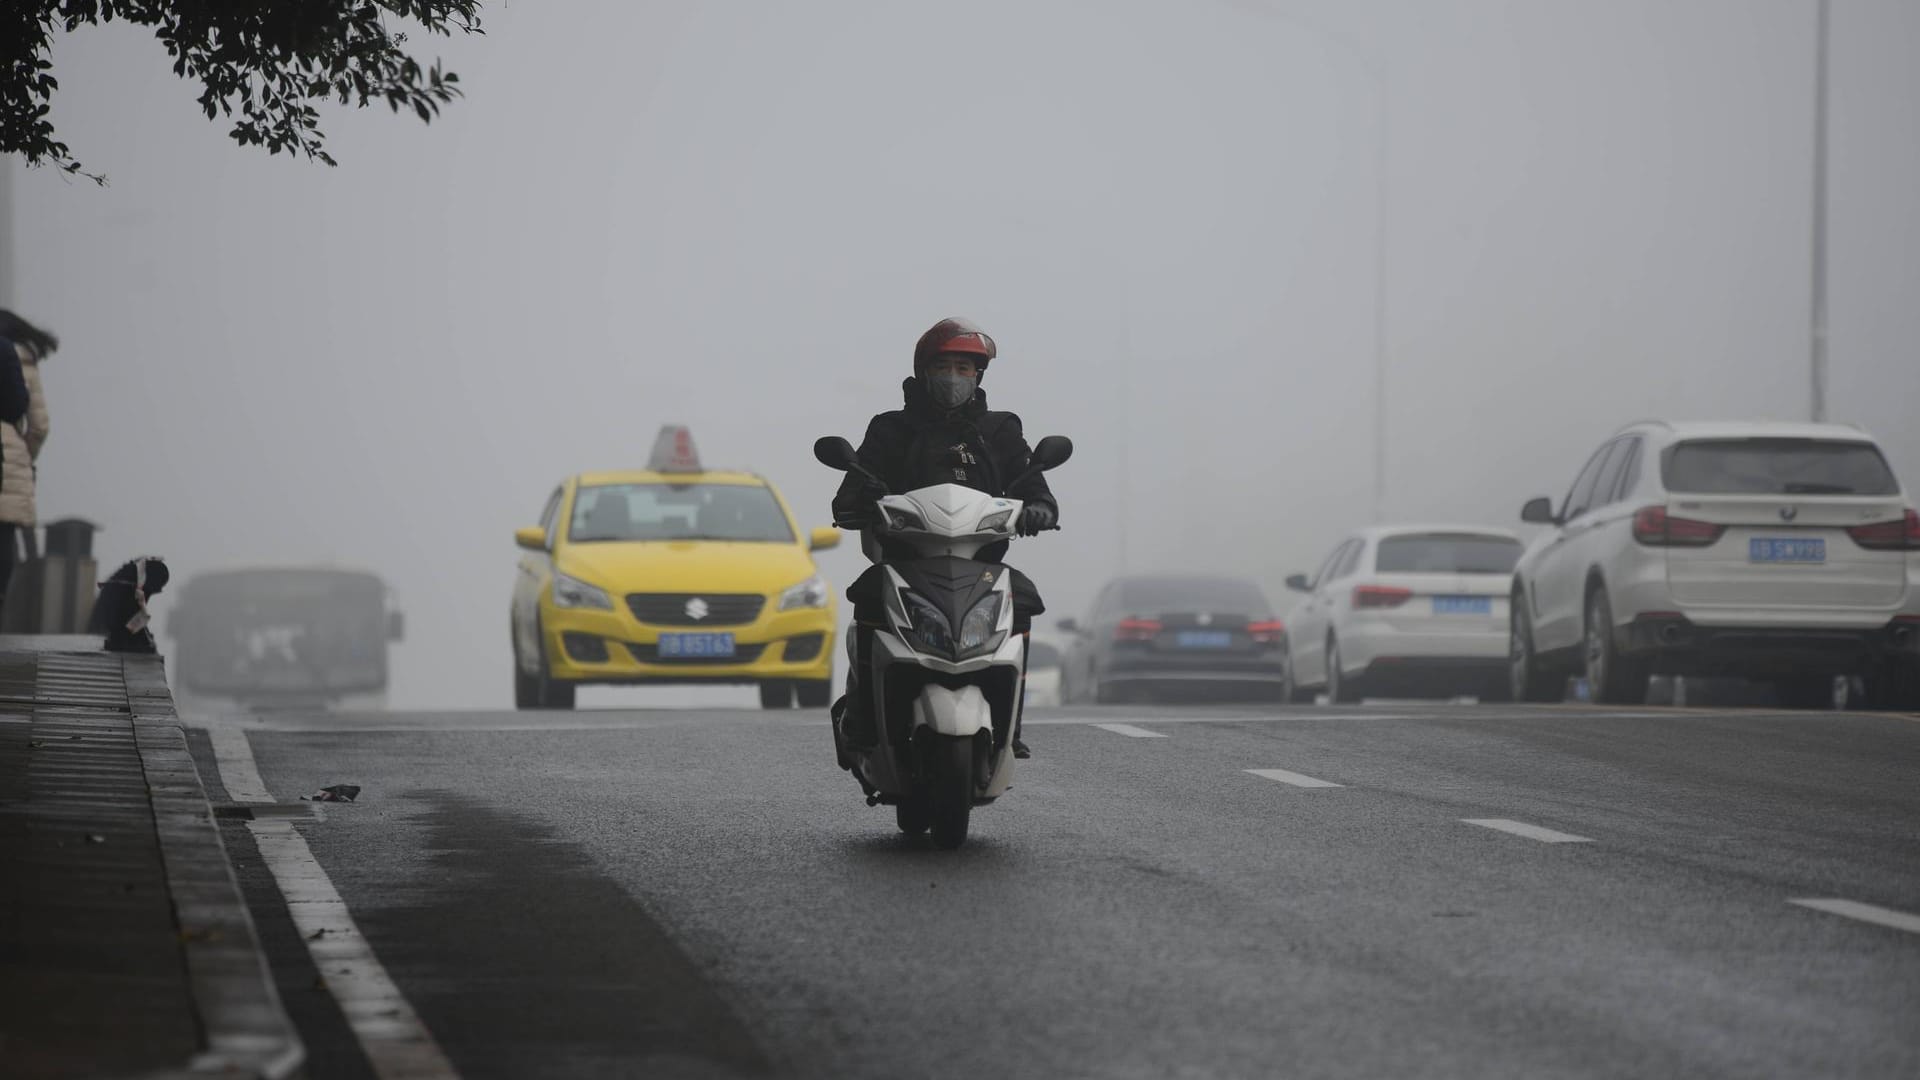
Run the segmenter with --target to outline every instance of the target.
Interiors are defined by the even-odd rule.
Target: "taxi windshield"
[[[621,484],[582,486],[575,497],[568,536],[574,543],[691,540],[791,543],[795,540],[791,525],[771,490],[761,485],[697,484]]]

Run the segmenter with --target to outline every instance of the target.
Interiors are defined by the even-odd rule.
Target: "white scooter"
[[[873,629],[868,661],[862,666],[855,632],[848,635],[849,662],[860,666],[856,683],[879,735],[873,747],[850,747],[836,718],[835,746],[854,761],[853,771],[871,805],[894,805],[900,830],[913,836],[930,829],[936,846],[952,850],[966,841],[972,807],[991,803],[1007,790],[1014,777],[1013,737],[1019,722],[1026,654],[1026,637],[1013,634],[1012,573],[1003,565],[975,559],[983,547],[1013,538],[1023,503],[952,483],[880,498],[876,525],[863,533],[863,550],[885,573],[885,626]],[[846,439],[829,436],[815,442],[815,459],[839,471],[859,473],[878,484]],[[1031,456],[1034,471],[1053,469],[1072,456],[1071,441],[1056,435],[1040,440]],[[913,559],[882,560],[879,536],[913,550]]]

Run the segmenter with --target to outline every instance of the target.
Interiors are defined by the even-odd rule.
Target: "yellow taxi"
[[[515,541],[523,551],[511,610],[516,705],[520,708],[569,709],[580,684],[754,684],[766,708],[824,708],[830,701],[836,604],[810,553],[837,545],[840,533],[829,527],[802,534],[787,503],[767,480],[752,473],[704,470],[685,427],[663,428],[646,471],[583,473],[562,481],[547,501],[540,525],[519,530]]]

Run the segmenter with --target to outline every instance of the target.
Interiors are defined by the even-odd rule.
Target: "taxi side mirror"
[[[537,526],[518,529],[515,534],[515,542],[519,548],[531,551],[546,551],[546,529]]]
[[[810,536],[810,551],[818,551],[836,548],[841,543],[841,532],[837,529],[830,526],[812,529]]]

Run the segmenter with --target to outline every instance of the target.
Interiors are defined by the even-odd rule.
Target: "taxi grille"
[[[683,656],[660,658],[656,644],[628,643],[627,648],[637,662],[652,664],[696,666],[747,664],[757,661],[766,648],[765,644],[737,644],[734,655],[725,657],[699,656]]]
[[[636,619],[643,623],[666,626],[733,626],[750,624],[758,620],[767,598],[757,594],[687,594],[631,594],[626,597],[629,608]]]

